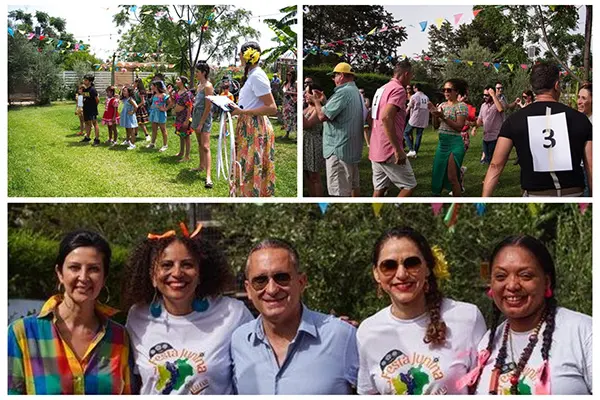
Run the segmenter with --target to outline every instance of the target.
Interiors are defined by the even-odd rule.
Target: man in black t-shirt
[[[94,76],[86,73],[83,80],[85,88],[83,91],[83,114],[85,123],[86,133],[85,137],[80,142],[90,142],[91,127],[94,126],[95,134],[93,145],[96,146],[100,144],[99,135],[99,128],[97,120],[98,112],[98,105],[99,99],[98,94],[93,84]]]
[[[585,115],[559,102],[560,94],[560,84],[559,69],[555,64],[539,63],[532,68],[530,80],[532,89],[536,96],[535,102],[511,115],[502,125],[495,151],[484,181],[482,197],[491,196],[506,163],[513,145],[516,150],[521,169],[520,177],[523,196],[582,196],[584,189],[584,175],[580,163],[583,159],[591,195],[592,185],[592,125]]]

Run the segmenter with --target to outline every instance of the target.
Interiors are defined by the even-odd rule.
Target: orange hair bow
[[[202,228],[202,223],[198,222],[194,231],[190,234],[188,229],[184,222],[180,222],[179,225],[183,236],[189,238],[193,238],[201,232]],[[158,240],[168,238],[176,235],[176,230],[170,230],[162,234],[158,234],[150,233],[147,235],[147,239],[152,240]]]

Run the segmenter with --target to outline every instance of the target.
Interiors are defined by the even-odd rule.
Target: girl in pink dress
[[[108,143],[113,146],[117,143],[118,135],[117,127],[119,123],[120,119],[118,110],[119,104],[119,99],[115,95],[115,86],[110,86],[106,88],[106,98],[105,109],[102,120],[102,123],[108,127],[109,138],[107,142]]]

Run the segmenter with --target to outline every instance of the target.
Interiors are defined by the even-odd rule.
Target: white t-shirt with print
[[[263,101],[259,97],[271,93],[270,83],[266,74],[260,67],[256,67],[249,72],[247,79],[240,91],[238,100],[239,106],[245,110],[249,110],[258,108],[264,105]]]
[[[592,394],[592,317],[560,307],[558,307],[555,319],[555,328],[552,338],[552,343],[549,354],[550,376],[550,394]],[[533,330],[528,332],[511,332],[512,341],[507,341],[507,356],[504,367],[499,379],[498,394],[510,394],[510,379],[513,370],[528,342]],[[543,343],[543,334],[546,324],[543,323],[539,333],[538,341],[528,362],[519,379],[519,393],[524,394],[535,394],[535,388],[539,371],[543,362],[541,354],[541,350]],[[495,335],[495,343],[491,356],[485,366],[480,378],[476,394],[489,394],[491,375],[502,340],[506,321],[497,328]],[[488,344],[489,330],[479,345],[479,349],[485,349]]]
[[[226,297],[218,297],[209,301],[209,308],[203,312],[193,312],[184,316],[169,315],[163,304],[161,317],[153,318],[149,311],[149,306],[133,306],[129,311],[126,326],[130,336],[135,360],[135,372],[141,376],[142,384],[140,394],[229,394],[233,393],[232,378],[232,362],[230,354],[230,344],[233,331],[241,325],[253,319],[249,311],[241,301]]]
[[[358,328],[357,335],[360,362],[357,389],[359,394],[467,394],[467,388],[456,390],[456,381],[476,365],[476,352],[477,346],[486,330],[484,318],[478,308],[472,304],[444,299],[441,306],[441,317],[447,326],[446,343],[442,346],[427,344],[423,342],[430,316],[426,313],[412,320],[402,320],[393,316],[389,306],[365,320]]]

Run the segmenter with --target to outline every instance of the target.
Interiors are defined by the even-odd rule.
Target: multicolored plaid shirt
[[[97,302],[96,313],[101,317],[101,328],[90,344],[82,359],[78,360],[72,349],[61,337],[56,325],[55,310],[62,300],[62,296],[56,295],[49,299],[43,306],[39,315],[26,317],[13,322],[8,329],[8,394],[131,394],[133,378],[132,373],[133,359],[130,350],[130,341],[125,328],[109,319],[117,311]]]

